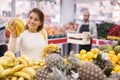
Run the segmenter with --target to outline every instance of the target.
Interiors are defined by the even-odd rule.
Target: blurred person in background
[[[4,55],[4,54],[7,49],[6,45],[6,41],[5,28],[4,20],[0,19],[0,57]]]
[[[80,45],[79,48],[79,52],[81,49],[85,49],[86,51],[90,51],[90,50],[92,47],[92,38],[97,38],[97,28],[95,23],[91,22],[90,23],[89,17],[90,19],[90,14],[88,10],[84,10],[86,11],[83,11],[83,20],[82,24],[78,27],[77,32],[79,33],[86,32],[90,32],[90,36],[89,34],[87,38],[89,40],[91,40],[90,44],[86,45]]]
[[[38,8],[34,8],[28,13],[28,17],[26,21],[26,26],[25,26],[26,28],[23,33],[22,32],[18,38],[16,35],[15,24],[16,24],[14,20],[14,19],[8,21],[8,25],[10,29],[10,36],[8,48],[9,50],[15,53],[18,52],[21,54],[24,54],[33,59],[45,59],[42,57],[42,53],[43,49],[47,44],[48,43],[47,38],[47,32],[43,29],[44,21],[44,15],[42,11]],[[43,30],[44,31],[46,40],[44,38],[44,36],[43,36],[41,31]]]

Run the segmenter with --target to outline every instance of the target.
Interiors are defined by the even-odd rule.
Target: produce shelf
[[[48,39],[48,44],[52,43],[57,44],[62,44],[67,43],[67,37],[63,37],[65,38],[60,38]],[[105,44],[112,44],[114,42],[111,40],[107,40],[97,39],[93,39],[92,42],[93,45],[98,45],[99,46]]]
[[[48,44],[52,43],[55,44],[66,43],[67,42],[67,38],[65,36],[64,38],[60,38],[48,39]]]

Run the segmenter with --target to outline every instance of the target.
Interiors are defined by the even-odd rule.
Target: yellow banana
[[[19,30],[18,26],[15,26],[16,32],[17,37],[19,37],[21,32],[20,33],[20,28]],[[16,23],[16,25],[17,25],[17,24]]]
[[[39,66],[40,66],[40,67],[45,65],[45,60],[33,60],[33,65],[36,66],[34,65]]]
[[[30,75],[32,77],[34,77],[36,73],[36,71],[31,67],[26,67],[28,68],[23,68],[21,71],[26,73]]]
[[[17,65],[12,68],[11,72],[13,73],[22,69],[26,67],[26,65],[22,64],[18,65]]]
[[[40,65],[41,67],[45,66],[45,61],[43,60],[44,61],[40,61]]]
[[[23,77],[19,77],[18,80],[24,80],[24,78]]]
[[[4,69],[0,64],[0,77],[2,73],[3,73]]]
[[[24,22],[20,19],[19,18],[15,18],[16,21],[19,21],[24,27]]]
[[[12,58],[6,56],[2,56],[1,58],[0,56],[0,60],[6,60],[10,62],[13,62]]]
[[[35,66],[37,65],[31,67],[35,70],[35,71],[39,69],[41,67],[39,66]]]
[[[11,71],[13,69],[10,68],[6,68],[8,69],[5,69],[2,73],[0,77],[1,78],[8,75],[12,74]]]
[[[20,35],[23,31],[21,28],[22,24],[20,22],[16,21],[14,22],[16,22],[16,26],[14,27],[17,27],[20,31]]]
[[[17,76],[22,77],[28,80],[31,80],[31,76],[28,74],[24,72],[20,71],[19,72],[15,72],[13,75]]]
[[[16,58],[14,53],[10,51],[6,51],[4,54],[4,56],[6,56],[12,58],[14,61],[15,59]]]
[[[15,65],[12,59],[12,58],[6,56],[2,56],[1,58],[0,56],[0,63],[4,68],[11,67]]]
[[[34,58],[33,63],[34,67],[36,65],[40,65],[40,60],[38,59],[35,60]]]
[[[17,57],[14,62],[16,64],[14,65],[19,65],[20,62],[19,61]]]
[[[43,50],[42,56],[45,57],[47,56],[45,55],[53,52],[59,53],[60,52],[58,46],[55,44],[50,44],[46,46]]]
[[[4,79],[7,80],[11,80],[9,79]]]
[[[24,30],[24,25],[23,21],[18,18],[15,18],[15,22],[17,23],[17,28],[18,26],[21,32],[21,34]]]
[[[19,63],[23,64],[27,66],[28,66],[27,62],[25,60],[20,57],[18,57]]]
[[[16,78],[15,76],[10,79],[12,80],[18,80],[17,77]]]
[[[33,66],[33,64],[32,59],[24,54],[21,54],[20,58],[21,56],[22,60],[23,58],[25,62],[26,61],[28,64],[28,66]]]

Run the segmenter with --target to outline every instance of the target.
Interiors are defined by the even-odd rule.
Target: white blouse
[[[36,33],[32,33],[27,30],[26,30],[20,35],[21,36],[16,39],[11,37],[10,38],[8,46],[8,49],[14,52],[15,54],[18,50],[19,52],[20,50],[21,54],[24,54],[32,58],[33,59],[43,59],[41,53],[42,55],[43,48],[47,45],[47,41],[49,40],[45,40],[44,39],[43,34],[42,36],[41,32]],[[47,31],[46,33],[46,39],[47,39]]]

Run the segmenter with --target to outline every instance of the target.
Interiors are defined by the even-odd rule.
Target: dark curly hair
[[[31,10],[30,11],[28,14],[28,16],[33,12],[37,14],[38,15],[40,20],[42,23],[42,24],[38,26],[37,30],[38,32],[43,28],[44,22],[44,15],[42,11],[38,8],[34,8]],[[26,29],[28,29],[28,25],[26,25]]]

